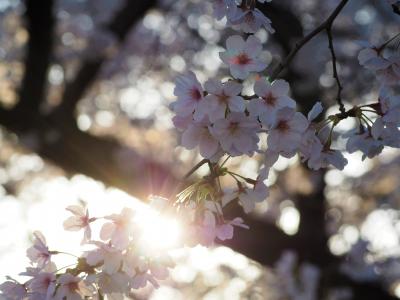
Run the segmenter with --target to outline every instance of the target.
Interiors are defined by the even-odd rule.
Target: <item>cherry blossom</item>
[[[188,128],[183,132],[182,137],[181,145],[188,149],[193,149],[198,146],[201,155],[205,158],[210,158],[214,156],[218,152],[219,148],[219,143],[217,139],[211,134],[210,129],[210,124],[207,124],[207,122],[203,122],[201,123],[194,123],[188,126]]]
[[[0,284],[0,291],[3,292],[1,296],[5,297],[5,300],[23,300],[27,299],[27,291],[25,285],[19,283],[13,280],[13,281],[10,280]]]
[[[215,80],[210,80],[205,83],[205,89],[209,93],[205,98],[207,101],[207,114],[211,122],[214,122],[220,119],[224,118],[227,110],[234,112],[244,112],[245,108],[245,104],[243,98],[237,95],[242,91],[242,85],[234,81],[229,81],[225,83],[220,82]]]
[[[289,90],[289,85],[286,81],[282,80],[275,80],[272,84],[265,80],[259,80],[255,82],[254,90],[256,94],[259,98],[250,101],[248,105],[248,109],[250,113],[254,116],[259,117],[260,121],[265,125],[269,127],[272,125],[275,120],[277,111],[282,108],[286,107],[295,108],[296,104],[295,101],[288,96]]]
[[[56,288],[56,276],[53,269],[53,272],[42,272],[38,274],[31,280],[29,284],[29,288],[32,293],[36,295],[37,299],[51,299],[51,297],[54,293]]]
[[[380,109],[379,113],[383,114],[382,115],[382,121],[386,124],[392,123],[395,124],[400,125],[400,96],[394,96],[392,92],[388,89],[384,87],[380,89],[379,99]]]
[[[99,248],[95,249],[86,253],[86,260],[89,265],[93,266],[97,266],[101,264],[100,268],[108,274],[112,274],[116,273],[119,269],[122,263],[122,258],[121,251],[107,244],[99,242],[91,242]]]
[[[188,72],[188,73],[178,76],[176,80],[176,86],[174,90],[174,94],[178,99],[173,104],[172,102],[172,107],[176,114],[182,117],[184,117],[192,114],[198,105],[203,99],[204,95],[203,89],[196,76],[193,72]]]
[[[343,170],[346,164],[347,164],[347,160],[340,151],[331,149],[324,149],[321,152],[319,156],[311,156],[309,160],[308,161],[308,166],[312,169],[317,170],[323,168],[325,168],[331,165],[340,170]]]
[[[96,218],[90,218],[89,215],[89,211],[83,207],[81,206],[73,205],[68,207],[65,209],[69,211],[74,215],[70,217],[63,223],[63,225],[65,230],[70,231],[80,231],[78,230],[84,229],[84,236],[82,242],[83,243],[88,242],[91,238],[91,232],[90,223],[96,220],[94,219]]]
[[[297,112],[293,109],[288,107],[284,107],[277,112],[276,117],[268,133],[268,138],[267,143],[270,150],[278,152],[284,156],[289,157],[293,156],[301,143],[302,137],[304,133],[308,127],[308,121],[301,112]]]
[[[267,171],[265,168],[259,171],[261,172],[255,181],[253,188],[248,188],[242,183],[237,183],[238,186],[237,189],[228,189],[224,194],[221,199],[222,206],[226,206],[228,203],[237,198],[245,213],[249,213],[253,211],[255,207],[256,203],[262,202],[267,198],[268,194],[268,189],[264,182],[267,178]]]
[[[364,128],[364,132],[362,133],[356,134],[350,137],[347,142],[346,146],[346,150],[350,153],[356,152],[357,151],[361,151],[363,154],[363,161],[366,157],[371,158],[381,153],[384,147],[382,141],[374,139],[372,135],[368,130]]]
[[[394,54],[387,57],[383,57],[383,48],[375,46],[370,46],[360,51],[358,58],[360,64],[366,68],[376,72],[377,78],[382,84],[387,85],[398,85],[400,78],[400,54]]]
[[[220,57],[223,62],[229,66],[231,74],[235,78],[240,79],[244,79],[248,77],[251,72],[259,72],[265,69],[267,65],[259,60],[258,56],[261,52],[262,48],[260,41],[256,37],[252,35],[248,37],[245,42],[242,37],[238,35],[234,35],[229,37],[226,42],[227,50],[224,52],[220,52]]]
[[[243,154],[252,155],[257,149],[257,144],[259,140],[257,133],[259,126],[253,118],[247,116],[243,113],[230,113],[226,119],[222,119],[215,122],[212,128],[212,133],[219,141],[223,149],[232,156],[237,156]]]
[[[128,293],[130,289],[129,283],[131,278],[125,274],[121,272],[114,273],[111,275],[107,273],[101,272],[97,277],[97,281],[98,285],[101,290],[102,294],[109,297],[106,299],[125,299],[124,295]]]
[[[80,300],[85,297],[93,296],[93,291],[83,282],[81,278],[72,275],[68,273],[61,275],[58,279],[59,286],[57,289],[55,296],[55,300]]]
[[[220,20],[226,17],[229,19],[233,17],[236,13],[237,8],[235,0],[214,0],[213,2],[214,16],[217,20]]]
[[[234,226],[243,228],[248,229],[249,227],[243,223],[243,219],[239,218],[236,218],[230,221],[217,222],[215,215],[209,210],[204,211],[204,218],[202,224],[198,228],[198,232],[200,239],[201,244],[206,245],[204,246],[209,246],[213,244],[215,239],[217,238],[222,241],[233,238]]]
[[[111,240],[112,245],[119,249],[124,249],[128,246],[129,242],[129,235],[132,230],[131,226],[132,218],[134,214],[132,210],[128,208],[124,208],[120,214],[113,214],[104,218],[112,221],[104,224],[101,230],[100,235],[101,239],[105,241],[107,240]]]
[[[253,33],[257,32],[260,28],[264,27],[269,33],[274,33],[275,31],[271,25],[271,20],[264,15],[260,10],[256,8],[252,9],[250,8],[244,7],[241,9],[237,9],[235,16],[229,19],[230,23],[235,27],[241,30],[246,33]]]
[[[32,247],[31,247],[27,250],[27,254],[28,258],[34,263],[37,263],[38,267],[42,268],[49,263],[51,258],[52,254],[49,250],[46,244],[46,240],[42,233],[38,231],[33,232],[34,239],[34,243]]]
[[[321,102],[316,102],[312,108],[309,112],[307,116],[307,118],[310,122],[314,120],[321,114],[323,110],[323,106],[322,106]]]

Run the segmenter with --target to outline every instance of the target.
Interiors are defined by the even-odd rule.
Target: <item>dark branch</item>
[[[332,26],[333,23],[336,18],[349,0],[342,0],[340,3],[328,18],[319,26],[303,38],[303,39],[296,43],[296,45],[289,54],[277,67],[273,72],[271,76],[270,75],[271,80],[275,80],[284,69],[288,67],[288,66],[294,58],[298,51],[311,40],[317,35],[324,30]]]
[[[62,99],[62,103],[54,113],[67,119],[73,119],[74,112],[76,105],[81,99],[84,94],[89,88],[98,75],[102,65],[107,59],[105,54],[93,59],[88,59],[87,61],[83,62],[74,79],[67,83]],[[111,22],[106,26],[106,30],[115,35],[118,39],[120,43],[123,43],[127,35],[135,23],[140,20],[149,9],[155,6],[157,2],[156,0],[142,1],[133,1],[127,0],[125,6],[116,14]]]
[[[27,45],[27,54],[25,60],[25,71],[20,88],[19,95],[19,100],[16,109],[25,113],[25,114],[38,111],[40,104],[45,98],[47,82],[47,74],[51,59],[51,54],[53,43],[53,30],[54,26],[53,9],[53,0],[42,0],[39,6],[36,0],[26,0],[26,10],[25,14],[27,22],[27,27],[29,38]]]
[[[335,79],[337,84],[337,88],[338,88],[336,100],[338,103],[340,112],[344,114],[346,111],[341,97],[341,93],[343,89],[337,70],[337,60],[334,48],[333,42],[332,29],[330,25],[326,30],[328,39],[329,47],[331,55],[332,61],[333,76]]]
[[[398,4],[393,4],[392,7],[394,13],[400,15],[400,5]]]

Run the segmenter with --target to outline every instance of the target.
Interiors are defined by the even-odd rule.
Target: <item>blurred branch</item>
[[[394,13],[400,15],[400,5],[393,4],[392,7]]]
[[[72,81],[67,82],[60,106],[55,110],[54,114],[66,119],[73,120],[74,112],[76,105],[81,99],[84,94],[89,88],[98,75],[102,65],[108,57],[104,54],[98,57],[89,59],[83,62],[75,77]],[[106,29],[117,37],[120,43],[123,43],[127,35],[135,23],[141,19],[149,9],[153,7],[157,4],[157,0],[141,1],[136,1],[126,0],[126,4],[121,9],[114,17],[106,27]]]
[[[337,101],[339,105],[339,110],[343,115],[346,111],[341,97],[341,93],[343,89],[337,70],[337,60],[334,48],[333,41],[332,29],[330,25],[329,27],[326,28],[326,31],[328,39],[329,47],[331,54],[332,62],[333,76],[336,81],[338,90],[337,93],[336,101]]]
[[[19,91],[19,101],[15,109],[26,114],[33,112],[37,112],[41,103],[45,97],[46,93],[47,79],[47,74],[51,59],[51,54],[53,43],[53,31],[54,27],[53,8],[53,0],[42,0],[39,6],[36,0],[26,0],[26,10],[25,15],[27,22],[27,30],[29,35],[29,39],[27,45],[27,54],[25,60],[25,71]]]
[[[317,35],[324,30],[332,27],[334,21],[349,0],[342,0],[330,16],[319,26],[303,38],[303,39],[296,43],[296,45],[286,58],[281,62],[273,72],[270,77],[272,81],[276,79],[283,70],[288,67],[288,66],[294,58],[299,50]]]

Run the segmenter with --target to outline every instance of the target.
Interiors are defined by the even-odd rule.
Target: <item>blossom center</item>
[[[191,89],[190,94],[190,95],[192,98],[193,99],[197,101],[199,101],[200,100],[202,96],[200,90],[199,92],[198,88],[195,88],[195,87]]]
[[[246,65],[250,63],[251,62],[251,58],[245,53],[241,53],[233,58],[233,64],[242,65]]]
[[[239,122],[230,122],[228,129],[229,129],[230,133],[234,133],[238,128],[239,126]]]
[[[78,282],[71,282],[67,284],[69,291],[73,292],[79,290],[79,287]]]
[[[277,98],[270,92],[268,94],[263,97],[264,102],[268,105],[273,106],[275,106],[276,102],[277,102]]]
[[[280,120],[277,125],[276,128],[278,130],[282,132],[285,132],[289,130],[290,128],[289,124],[288,124],[287,120]]]
[[[223,93],[217,96],[217,97],[219,101],[219,102],[226,103],[227,103],[227,102],[229,98],[229,96],[228,96]]]

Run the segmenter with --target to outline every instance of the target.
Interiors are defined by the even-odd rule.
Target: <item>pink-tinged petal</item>
[[[371,131],[372,135],[374,139],[379,139],[382,135],[384,128],[384,126],[382,118],[378,118],[374,123],[372,126]]]
[[[209,158],[216,154],[218,150],[219,146],[219,143],[209,134],[203,134],[201,137],[199,145],[199,150],[201,155],[205,158]]]
[[[268,93],[272,91],[271,84],[267,81],[263,79],[260,79],[255,82],[254,88],[254,92],[260,97],[265,97]]]
[[[242,97],[238,96],[232,96],[234,97],[230,97],[228,101],[228,104],[231,111],[240,112],[244,112],[245,108],[245,103]]]
[[[228,50],[234,50],[239,51],[243,50],[245,46],[245,42],[242,37],[238,35],[233,35],[235,36],[230,36],[226,41],[226,45]]]
[[[291,126],[294,126],[291,128],[293,128],[298,132],[303,132],[307,129],[309,125],[309,121],[307,119],[302,113],[298,112],[296,112],[293,118],[290,122]]]
[[[235,226],[240,227],[245,229],[249,229],[249,226],[243,223],[243,219],[239,217],[238,217],[234,219],[229,223]]]
[[[234,144],[237,150],[238,150],[243,153],[247,153],[252,150],[252,140],[250,135],[241,135],[235,138],[237,139],[234,140]]]
[[[208,95],[205,99],[199,102],[193,115],[193,119],[197,122],[199,122],[203,120],[208,115],[210,108],[211,103],[210,102],[209,98],[206,98],[212,95]]]
[[[70,231],[78,231],[82,229],[86,225],[83,225],[80,217],[71,216],[66,220],[64,221],[63,226],[65,230]]]
[[[46,240],[43,234],[39,231],[34,231],[33,234],[36,239],[35,242],[35,244],[39,245],[40,247],[47,248],[46,244]]]
[[[91,266],[95,266],[102,262],[104,259],[103,251],[101,249],[97,249],[92,251],[91,251],[87,253],[86,260],[87,263]]]
[[[114,233],[111,239],[111,243],[117,248],[121,250],[126,249],[129,244],[129,239],[128,232],[123,230],[118,230],[118,231]]]
[[[316,118],[321,114],[323,110],[323,106],[322,106],[321,102],[316,102],[318,103],[315,103],[311,110],[309,112],[307,116],[307,118],[309,121],[313,121]]]
[[[258,56],[262,50],[262,46],[260,40],[253,35],[250,35],[246,41],[244,49],[244,51],[253,57]]]
[[[193,149],[197,146],[199,142],[199,137],[200,139],[201,135],[203,129],[198,126],[192,125],[190,125],[186,131],[182,134],[181,145],[186,148],[189,149]]]
[[[253,99],[248,102],[247,109],[249,111],[250,115],[255,117],[260,116],[265,110],[266,112],[266,107],[263,103],[263,100],[259,99]]]
[[[223,88],[221,82],[215,79],[209,79],[209,80],[205,82],[204,87],[207,92],[213,94],[219,94],[222,90]]]
[[[207,227],[209,227],[214,228],[216,224],[215,216],[214,215],[211,211],[207,210],[204,213],[203,225]]]
[[[377,51],[370,48],[366,48],[366,49],[361,50],[358,55],[358,59],[360,64],[363,65],[369,60],[370,60],[377,57]]]
[[[267,66],[267,64],[263,62],[256,60],[252,60],[247,66],[248,70],[252,72],[260,72],[264,70]]]
[[[82,244],[86,243],[91,240],[91,230],[90,226],[86,226],[84,233],[84,238],[83,236]]]
[[[110,239],[114,232],[115,232],[116,228],[115,224],[113,223],[105,223],[102,227],[100,233],[100,238],[105,241]]]
[[[75,205],[71,205],[66,208],[66,210],[71,212],[73,214],[79,216],[85,216],[85,208],[81,206]]]
[[[287,96],[280,96],[282,97],[278,98],[278,104],[280,108],[289,107],[287,108],[292,108],[292,109],[296,108],[296,102],[291,98]]]
[[[217,235],[218,239],[222,240],[222,241],[226,240],[231,239],[233,238],[233,234],[234,230],[232,225],[228,224],[223,224],[219,226],[218,225],[217,231]]]
[[[239,94],[242,90],[242,84],[239,83],[232,80],[230,80],[224,84],[223,90],[225,94],[226,95],[231,96],[235,96]]]
[[[233,77],[237,79],[242,79],[242,80],[246,79],[249,75],[249,71],[247,69],[240,65],[230,65],[230,72]]]
[[[275,80],[272,84],[272,90],[274,95],[279,96],[287,96],[289,92],[289,84],[285,80],[279,79],[280,80]]]
[[[179,131],[183,131],[186,130],[190,123],[191,124],[193,120],[193,119],[192,115],[185,116],[185,117],[177,115],[175,116],[174,116],[172,120],[174,125]]]
[[[104,264],[102,268],[105,272],[111,275],[111,274],[115,274],[119,269],[121,266],[122,261],[121,257],[117,254],[113,255],[108,255],[105,257]]]

